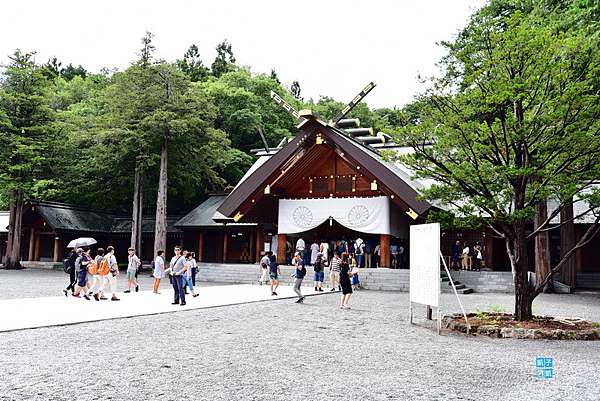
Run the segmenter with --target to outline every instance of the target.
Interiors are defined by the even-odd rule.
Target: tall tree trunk
[[[8,264],[10,260],[10,252],[11,252],[14,235],[14,227],[16,208],[16,196],[14,192],[11,192],[10,200],[9,213],[9,222],[7,242],[6,253],[6,264]]]
[[[134,182],[133,208],[132,215],[132,228],[130,246],[136,249],[138,256],[141,251],[142,223],[143,197],[143,180],[141,168],[138,163],[135,169]]]
[[[154,251],[154,255],[156,255],[158,250],[165,250],[167,239],[167,188],[168,176],[167,172],[168,162],[168,137],[166,134],[161,141],[160,158],[160,169],[158,187],[156,210],[155,230]]]
[[[560,254],[561,258],[575,246],[575,230],[573,218],[574,217],[573,204],[574,203],[570,202],[565,205],[560,214],[561,223],[570,220],[570,221],[562,225],[560,229]],[[571,255],[567,260],[563,266],[560,273],[562,282],[574,289],[576,283],[575,260],[575,256]]]
[[[549,235],[548,231],[542,231],[536,235],[534,240],[535,256],[535,262],[536,282],[539,283],[543,281],[551,270],[550,261],[550,252]],[[537,203],[535,207],[534,224],[534,230],[544,223],[548,216],[547,207],[547,203],[545,200]],[[544,292],[554,292],[553,283],[552,278],[543,289]]]
[[[515,310],[514,319],[518,321],[526,321],[532,319],[532,288],[529,282],[528,273],[528,262],[526,233],[524,223],[516,223],[514,238],[506,240],[511,242],[509,251],[512,252],[511,263],[514,263],[514,269],[515,273],[514,277],[515,295]]]
[[[15,191],[13,194],[13,198],[11,201],[11,210],[9,218],[12,219],[9,223],[9,248],[7,248],[7,252],[6,269],[21,269],[20,259],[21,261],[21,241],[22,219],[24,199],[22,191]]]

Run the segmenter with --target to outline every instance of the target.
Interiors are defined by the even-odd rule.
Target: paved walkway
[[[0,321],[0,332],[43,327],[57,326],[119,318],[167,313],[193,309],[199,309],[279,299],[297,298],[291,286],[279,286],[277,296],[270,295],[270,286],[246,285],[228,285],[207,287],[198,289],[198,297],[194,297],[190,294],[186,296],[186,305],[172,305],[173,299],[173,291],[163,289],[160,294],[154,294],[150,291],[142,291],[119,295],[121,300],[117,302],[106,300],[98,301],[79,298],[61,296],[13,299],[0,300],[0,310],[2,314]],[[317,293],[311,288],[301,288],[304,295],[314,295],[325,294],[325,292]]]

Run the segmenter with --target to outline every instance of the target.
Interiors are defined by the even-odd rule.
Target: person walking
[[[197,297],[199,295],[195,293],[193,284],[192,279],[193,257],[191,252],[188,252],[185,256],[185,261],[184,270],[182,273],[182,285],[189,287],[191,293],[193,297]],[[188,292],[183,292],[186,294]]]
[[[71,295],[75,297],[80,297],[80,294],[83,290],[83,295],[85,299],[90,300],[88,293],[87,284],[87,266],[91,258],[89,254],[90,249],[86,247],[85,249],[78,248],[77,250],[78,256],[75,262],[75,267],[77,278],[77,284],[75,292]]]
[[[128,248],[128,257],[127,278],[128,282],[127,286],[127,290],[124,291],[124,293],[130,293],[132,285],[137,293],[139,290],[139,285],[137,281],[136,276],[137,271],[141,264],[140,260],[135,253],[135,248]]]
[[[340,282],[340,268],[341,260],[339,252],[335,252],[330,264],[329,278],[331,287],[330,291],[332,292],[339,288]]]
[[[269,265],[269,276],[271,283],[271,296],[277,296],[277,290],[279,283],[278,277],[280,274],[280,269],[276,259],[276,255],[269,251],[270,264]]]
[[[196,277],[198,269],[198,261],[197,263],[195,252],[191,252],[192,256],[191,263],[192,261],[192,272],[191,277],[193,286],[195,287],[196,285]]]
[[[350,309],[350,306],[348,304],[350,297],[353,292],[350,278],[352,274],[350,270],[349,260],[349,256],[346,252],[342,256],[340,266],[340,284],[342,291],[342,293],[340,305],[340,309]]]
[[[259,271],[260,276],[259,281],[259,285],[263,285],[263,283],[268,283],[267,279],[269,272],[269,266],[270,262],[269,253],[268,251],[261,259],[259,265],[260,270]]]
[[[87,270],[92,276],[92,283],[90,287],[90,295],[93,295],[96,300],[105,299],[99,290],[102,286],[103,279],[99,273],[99,269],[100,263],[104,258],[105,252],[103,248],[98,248],[96,257],[94,259],[94,264],[90,263],[91,267]]]
[[[322,256],[323,265],[324,267],[329,265],[329,244],[326,240],[322,240],[320,244],[320,250],[319,248],[320,253],[324,256]]]
[[[77,283],[76,277],[75,262],[78,256],[79,256],[77,252],[77,248],[72,248],[69,254],[63,263],[65,264],[65,272],[69,274],[69,283],[67,287],[62,291],[67,298],[69,289],[73,295],[75,291],[75,287]]]
[[[299,252],[301,257],[304,261],[305,255],[305,251],[306,245],[304,240],[300,237],[296,242],[295,252]],[[294,257],[295,259],[295,255],[294,253]]]
[[[183,288],[183,284],[181,276],[184,271],[185,267],[185,260],[182,255],[181,247],[175,247],[175,256],[172,257],[169,268],[165,272],[170,272],[172,275],[172,284],[174,291],[174,301],[171,305],[180,304],[181,306],[186,305],[185,298],[185,292]]]
[[[112,294],[111,301],[117,301],[121,300],[116,295],[116,276],[118,273],[118,267],[116,263],[116,259],[114,256],[114,247],[110,246],[107,248],[103,258],[98,262],[98,274],[100,277],[100,286],[98,290],[94,295],[94,298],[98,301],[108,299],[104,297],[104,290],[108,284]]]
[[[103,260],[100,261],[100,265],[98,266],[98,270],[101,277],[101,285],[94,297],[97,298],[99,293],[103,293],[107,285],[109,286],[112,294],[111,301],[120,301],[120,299],[116,296],[117,280],[119,273],[117,261],[114,255],[115,251],[113,246],[108,246]]]
[[[303,258],[299,252],[296,252],[293,262],[292,262],[295,267],[295,271],[293,276],[295,279],[293,288],[297,295],[298,295],[298,299],[295,303],[303,303],[305,297],[301,294],[301,285],[304,278],[306,274],[306,270]]]
[[[165,265],[164,256],[164,250],[159,250],[156,257],[154,261],[154,265],[153,278],[154,276],[153,293],[156,294],[161,294],[159,293],[161,279],[164,278]]]
[[[352,280],[352,287],[355,291],[356,290],[360,289],[359,270],[358,266],[355,259],[350,256],[350,261]]]
[[[324,273],[323,254],[318,251],[315,262],[313,265],[314,273],[314,277],[315,291],[321,292],[323,291],[322,286],[324,279]]]

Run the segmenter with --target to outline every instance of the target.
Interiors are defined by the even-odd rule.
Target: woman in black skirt
[[[342,253],[342,260],[340,266],[340,284],[342,291],[341,303],[340,308],[343,309],[350,309],[348,302],[352,293],[352,287],[350,278],[352,274],[350,269],[349,262],[349,256],[347,252]]]

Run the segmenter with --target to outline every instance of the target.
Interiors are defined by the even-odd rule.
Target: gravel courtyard
[[[0,333],[0,400],[325,400],[600,400],[597,368],[600,364],[600,342],[542,341],[476,338],[445,333],[439,337],[432,329],[433,325],[423,319],[424,308],[416,309],[418,326],[407,324],[408,293],[360,291],[351,300],[352,310],[337,309],[338,295],[330,294],[308,298],[303,306],[283,300],[48,328]],[[0,299],[58,295],[67,280],[60,272],[31,270],[19,272],[0,270]],[[535,301],[535,313],[576,316],[600,321],[600,293],[571,295],[542,295]],[[500,304],[507,312],[512,310],[512,296],[505,294],[471,294],[460,296],[468,311],[487,308]],[[554,379],[547,381],[534,378],[536,356],[553,357],[555,365]],[[442,294],[445,312],[460,311],[452,294]],[[150,279],[143,275],[142,286],[150,286]]]

